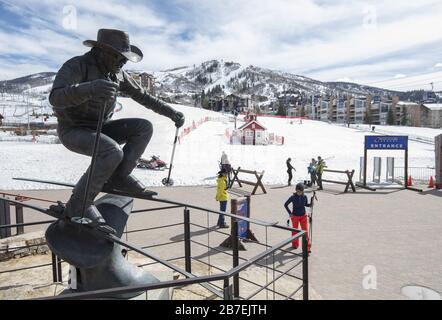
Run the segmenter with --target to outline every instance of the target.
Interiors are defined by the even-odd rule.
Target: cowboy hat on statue
[[[139,62],[143,57],[142,51],[130,43],[129,34],[123,31],[110,29],[99,29],[96,40],[87,40],[82,43],[92,49],[83,55],[74,57],[63,64],[56,76],[49,98],[58,120],[57,131],[61,142],[68,150],[92,157],[100,110],[105,109],[94,169],[89,180],[89,193],[87,190],[89,168],[78,181],[65,207],[59,205],[59,210],[63,210],[66,217],[81,217],[83,213],[83,203],[85,199],[84,217],[91,220],[92,224],[99,225],[106,223],[94,204],[95,197],[102,191],[120,190],[132,193],[149,192],[142,183],[131,174],[138,160],[145,150],[152,136],[153,126],[149,120],[136,118],[111,120],[116,101],[117,92],[120,91],[145,107],[171,119],[178,128],[184,124],[184,115],[148,93],[126,72],[121,69],[128,61]]]

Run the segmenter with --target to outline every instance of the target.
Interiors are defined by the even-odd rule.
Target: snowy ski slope
[[[234,123],[228,117],[214,112],[181,105],[172,105],[178,110],[184,113],[186,117],[185,127],[191,126],[193,121],[197,122],[207,116],[215,119],[204,123],[185,137],[177,147],[172,175],[176,186],[215,184],[214,177],[218,170],[218,164],[222,151],[226,151],[233,166],[255,170],[265,170],[263,180],[265,184],[285,184],[287,177],[285,162],[288,157],[292,158],[296,170],[294,180],[304,180],[307,176],[306,168],[311,158],[320,155],[327,160],[328,167],[334,169],[355,169],[358,176],[359,166],[359,158],[363,153],[364,135],[371,133],[317,121],[304,120],[302,124],[291,124],[289,120],[283,119],[261,117],[257,119],[270,131],[285,137],[285,145],[254,146],[230,145],[224,135],[227,128],[233,129]],[[50,186],[32,183],[13,181],[11,177],[22,176],[65,181],[75,183],[88,166],[91,158],[70,152],[60,144],[50,144],[23,142],[0,142],[0,189],[33,189],[50,188]],[[148,119],[154,124],[154,135],[143,157],[148,158],[154,154],[169,163],[171,154],[175,128],[172,121],[145,108],[128,98],[119,98],[124,108],[114,115],[115,119],[131,117],[139,117]],[[434,148],[427,144],[411,141],[409,154],[410,158],[410,166],[434,166]],[[161,186],[161,180],[168,175],[166,171],[161,172],[135,169],[134,174],[149,186]],[[371,152],[369,156],[394,156],[400,158],[404,155],[398,151],[387,152]],[[401,128],[400,132],[413,134],[416,128]],[[441,134],[442,130],[426,129],[429,135]],[[396,165],[401,166],[403,161],[399,158]],[[344,178],[338,175],[332,178]]]

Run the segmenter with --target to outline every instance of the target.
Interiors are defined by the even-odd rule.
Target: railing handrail
[[[166,199],[158,198],[153,198],[148,201],[153,201],[172,204],[178,205],[182,207],[185,207],[198,210],[225,216],[236,218],[242,220],[248,221],[265,227],[272,227],[278,224],[278,222],[277,221],[273,222],[267,222],[257,219],[250,218],[233,214],[225,212],[215,210],[190,204],[187,204],[179,202]]]
[[[201,285],[213,293],[222,297],[222,292],[215,290],[209,282],[221,280],[227,280],[238,275],[242,271],[255,264],[280,249],[294,240],[305,236],[305,231],[289,227],[282,226],[275,222],[270,223],[260,220],[214,210],[198,206],[160,198],[146,199],[147,200],[158,202],[171,204],[177,207],[184,207],[186,211],[189,208],[209,213],[220,214],[234,218],[237,220],[243,220],[265,227],[269,227],[298,232],[287,239],[286,239],[267,249],[251,259],[237,266],[222,274],[208,276],[198,277],[147,251],[142,248],[127,242],[112,235],[102,235],[103,238],[113,242],[138,253],[158,263],[187,277],[187,279],[161,282],[147,285],[128,286],[71,294],[63,295],[59,297],[48,297],[40,299],[63,299],[86,298],[98,297],[109,294],[127,293],[130,292],[152,290],[156,289],[195,283]],[[39,223],[49,223],[57,220],[45,221]],[[9,199],[3,199],[14,203],[16,201]],[[14,226],[13,224],[8,226],[0,226],[5,228]],[[38,211],[38,208],[29,207]],[[23,204],[24,208],[29,205]],[[161,210],[161,208],[156,208],[156,210]],[[38,222],[28,224],[38,224]],[[168,207],[163,208],[168,210]]]
[[[114,294],[120,294],[129,293],[137,291],[145,291],[165,288],[195,284],[200,284],[205,282],[209,282],[223,280],[229,277],[225,274],[227,273],[217,274],[218,275],[202,276],[189,278],[152,283],[144,285],[138,285],[118,287],[107,289],[103,289],[84,292],[78,293],[73,293],[61,295],[54,297],[45,297],[33,299],[34,300],[66,300],[81,298],[87,298],[102,297],[103,295]]]
[[[276,251],[297,238],[302,237],[305,231],[302,231],[281,242],[248,261],[226,272],[215,275],[195,277],[195,276],[189,278],[159,282],[143,285],[139,285],[119,287],[108,289],[95,290],[86,292],[61,295],[54,297],[48,297],[38,298],[34,300],[66,300],[82,298],[89,298],[100,297],[111,294],[121,294],[139,291],[145,291],[165,288],[182,286],[194,284],[199,284],[216,281],[224,280],[230,278]],[[152,255],[151,259],[156,260],[155,258],[159,259],[161,264],[162,259]],[[176,267],[172,265],[175,269]]]
[[[280,249],[284,246],[296,239],[301,237],[307,232],[303,231],[301,231],[296,234],[272,247],[259,254],[251,259],[247,261],[228,271],[227,273],[229,276],[233,276],[237,274],[252,265],[261,260],[267,256]]]

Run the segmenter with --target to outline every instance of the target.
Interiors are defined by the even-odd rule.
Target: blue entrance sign
[[[236,214],[240,216],[247,217],[248,217],[248,206],[247,199],[243,199],[238,201],[237,206],[237,210]],[[238,237],[241,238],[246,238],[247,236],[247,232],[249,228],[249,222],[244,220],[239,220],[238,218],[238,224],[237,222],[238,230]]]
[[[408,150],[408,136],[365,136],[365,148],[366,150],[370,149],[375,150]]]

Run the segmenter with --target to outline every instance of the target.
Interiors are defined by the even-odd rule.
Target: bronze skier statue
[[[77,183],[68,202],[63,210],[63,214],[69,218],[87,217],[93,226],[105,225],[106,222],[94,204],[95,197],[102,191],[120,190],[130,193],[149,193],[143,184],[131,174],[152,137],[153,127],[148,120],[135,118],[111,120],[116,101],[117,92],[120,91],[147,108],[171,119],[179,129],[184,123],[184,114],[176,111],[166,103],[150,95],[126,72],[121,69],[128,61],[137,62],[142,61],[143,55],[140,49],[130,44],[128,33],[119,30],[99,29],[96,41],[88,40],[82,43],[92,49],[83,55],[75,57],[65,62],[57,74],[50,93],[49,100],[58,119],[57,133],[62,144],[71,151],[88,156],[96,156],[96,162],[92,161],[91,165]],[[97,147],[94,155],[94,142],[97,136]]]

